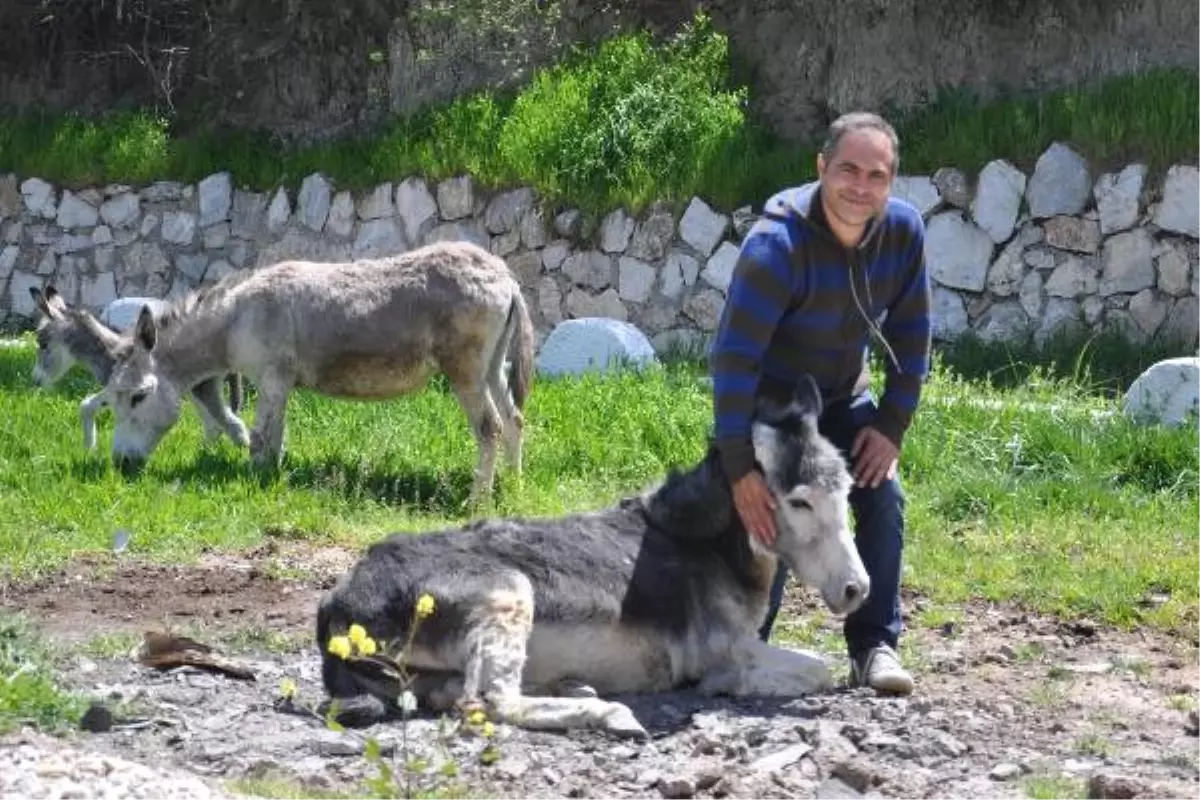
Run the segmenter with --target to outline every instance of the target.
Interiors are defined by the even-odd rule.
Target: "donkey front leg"
[[[285,421],[287,401],[293,383],[277,376],[265,376],[259,383],[254,428],[250,436],[250,453],[252,461],[259,465],[277,467],[281,465],[284,454]]]
[[[743,696],[797,697],[831,689],[835,683],[828,665],[822,657],[809,651],[785,649],[770,645],[756,638],[748,638],[735,645],[733,658],[727,668],[717,668],[702,681],[699,688],[702,692]]]
[[[497,720],[528,729],[566,731],[583,728],[598,729],[620,737],[645,737],[647,733],[627,706],[593,697],[533,697],[522,694],[523,673],[527,655],[526,649],[534,618],[533,586],[525,575],[515,572],[491,575],[492,586],[482,589],[470,604],[473,608],[463,642],[466,655],[462,692],[457,704],[464,709],[479,705],[489,708]]]
[[[245,425],[224,402],[222,398],[219,379],[209,379],[194,386],[191,391],[191,398],[200,416],[205,429],[205,440],[211,442],[218,438],[223,431],[239,446],[248,446],[250,442],[250,435]]]
[[[90,395],[83,400],[80,406],[80,415],[83,434],[84,447],[89,451],[95,449],[96,438],[95,414],[107,404],[105,393],[101,391]]]

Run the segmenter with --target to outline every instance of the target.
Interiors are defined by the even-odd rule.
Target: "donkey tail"
[[[517,285],[509,312],[506,335],[508,342],[507,354],[511,367],[509,383],[515,405],[518,410],[522,410],[530,391],[533,377],[533,326],[523,294]]]

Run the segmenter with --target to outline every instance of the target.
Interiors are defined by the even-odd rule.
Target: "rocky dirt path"
[[[425,718],[354,732],[335,732],[311,715],[281,706],[278,687],[284,678],[295,681],[299,706],[320,701],[319,659],[309,645],[316,598],[353,557],[343,550],[302,548],[273,542],[243,557],[215,556],[187,568],[104,560],[78,563],[36,584],[0,587],[0,609],[25,611],[62,652],[62,682],[103,701],[117,724],[105,733],[78,732],[65,739],[14,735],[0,745],[0,775],[35,776],[20,786],[0,776],[0,796],[47,797],[156,796],[129,792],[129,785],[177,786],[177,796],[217,796],[270,782],[321,793],[346,792],[379,770],[365,755],[369,736],[398,774],[411,776],[411,788],[471,797],[1024,797],[1028,796],[1195,797],[1200,791],[1194,711],[1199,687],[1196,640],[1110,630],[1084,622],[1063,623],[1010,608],[976,605],[964,610],[961,623],[909,628],[904,653],[918,671],[918,691],[910,698],[880,698],[858,689],[787,702],[714,700],[685,693],[624,699],[653,734],[650,742],[619,742],[592,734],[538,734],[497,725],[494,759],[484,757],[486,742],[476,735],[456,734],[438,719]],[[167,628],[215,645],[255,672],[256,681],[236,680],[188,667],[162,671],[140,666],[120,650],[144,631]],[[810,614],[807,596],[789,596],[790,614]]]

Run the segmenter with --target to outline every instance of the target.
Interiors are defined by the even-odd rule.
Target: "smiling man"
[[[857,483],[849,499],[855,517],[856,543],[872,581],[866,604],[844,621],[844,633],[851,665],[850,685],[871,687],[882,693],[909,694],[914,682],[896,654],[901,627],[899,588],[904,531],[905,498],[896,471],[903,438],[911,423],[930,364],[931,330],[931,291],[924,259],[924,222],[916,208],[889,195],[899,162],[899,141],[891,125],[875,114],[856,112],[834,121],[817,161],[818,181],[773,195],[743,243],[712,350],[715,437],[739,513],[749,534],[766,543],[775,538],[774,507],[752,449],[750,415],[759,392],[786,399],[803,373],[814,376],[825,400],[819,428],[843,451]],[[884,387],[878,401],[870,390],[867,354],[872,339],[882,353],[886,367]],[[781,602],[787,574],[781,564],[773,586],[770,606],[759,635],[768,640]]]

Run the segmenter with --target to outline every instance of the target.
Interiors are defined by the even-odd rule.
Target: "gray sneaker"
[[[907,695],[912,693],[914,686],[913,678],[902,666],[898,656],[893,649],[885,645],[878,645],[856,658],[851,660],[849,682],[850,687],[869,686],[881,694]]]

